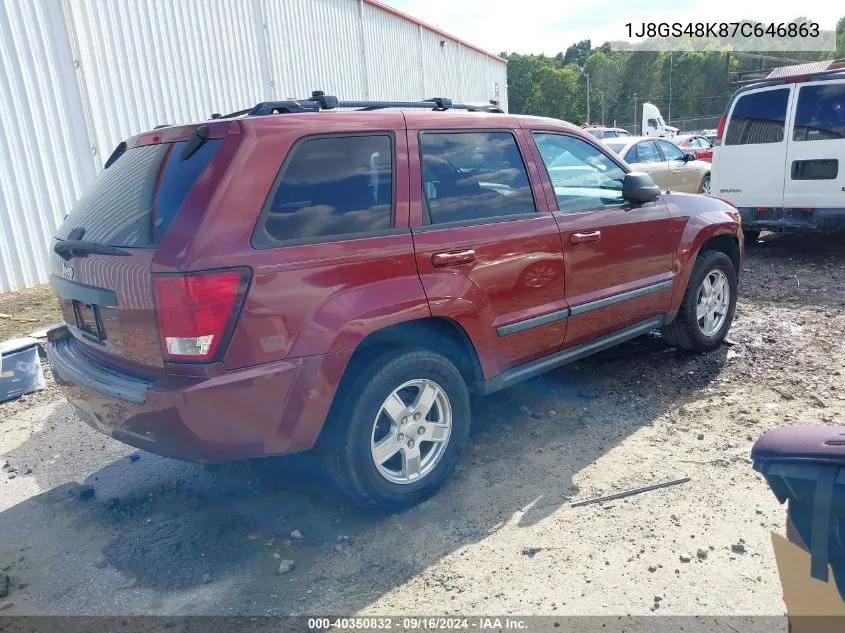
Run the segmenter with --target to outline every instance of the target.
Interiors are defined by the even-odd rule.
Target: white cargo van
[[[740,210],[746,239],[756,241],[760,231],[790,228],[828,231],[845,230],[845,59],[840,65],[834,61],[827,70],[810,74],[769,79],[745,87],[735,93],[718,127],[714,150],[711,186],[712,195],[728,200]]]

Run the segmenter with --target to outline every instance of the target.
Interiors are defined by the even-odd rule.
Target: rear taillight
[[[228,269],[217,271],[176,275],[157,275],[153,278],[159,334],[165,359],[173,361],[190,361],[199,362],[215,360],[218,351],[222,351],[226,339],[230,336],[244,299],[249,280],[249,271],[244,269]]]
[[[727,121],[727,115],[722,115],[719,122],[717,129],[716,134],[714,145],[720,145],[722,140],[724,131]]]

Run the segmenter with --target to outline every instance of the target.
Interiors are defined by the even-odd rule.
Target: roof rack
[[[420,101],[339,101],[336,96],[327,95],[321,91],[314,91],[309,99],[260,102],[249,110],[214,118],[226,118],[244,115],[251,116],[259,116],[282,113],[311,112],[341,108],[354,109],[360,111],[371,111],[389,108],[407,109],[416,108],[438,111],[455,110],[463,110],[474,112],[505,113],[497,104],[468,104],[454,103],[451,99],[438,97],[428,99]]]

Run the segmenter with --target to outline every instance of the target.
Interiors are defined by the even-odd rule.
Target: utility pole
[[[668,108],[667,123],[671,126],[671,118],[672,96],[672,77],[673,55],[670,50],[670,63],[669,86],[669,101]]]
[[[636,136],[637,132],[637,121],[636,117],[637,107],[637,95],[635,92],[633,95],[634,108],[633,109],[633,117],[634,133]]]
[[[601,99],[601,125],[604,126],[605,124],[605,93],[602,91],[600,91]]]
[[[591,124],[590,113],[590,77],[585,68],[577,65],[576,66],[579,70],[586,78],[587,102],[587,122]]]
[[[590,75],[585,72],[586,77],[587,95],[587,121],[589,122],[591,121],[590,106]]]

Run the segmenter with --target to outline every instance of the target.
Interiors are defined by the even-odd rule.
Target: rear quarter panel
[[[213,164],[222,166],[208,181],[208,186],[195,188],[165,238],[154,263],[154,272],[205,270],[235,266],[250,266],[253,276],[244,306],[223,361],[228,370],[290,358],[321,355],[352,349],[372,331],[399,322],[431,315],[416,269],[413,242],[408,225],[408,157],[403,115],[397,112],[365,117],[330,113],[257,117],[233,125]],[[375,132],[392,135],[394,146],[394,228],[390,234],[303,244],[281,244],[274,248],[256,249],[249,244],[261,210],[291,147],[304,137]]]
[[[727,235],[737,240],[741,259],[744,254],[741,226],[738,220],[738,213],[734,207],[724,201],[709,196],[674,193],[663,196],[671,217],[676,248],[672,271],[677,280],[675,287],[670,310],[679,309],[697,257],[705,243],[710,239],[719,235]]]

